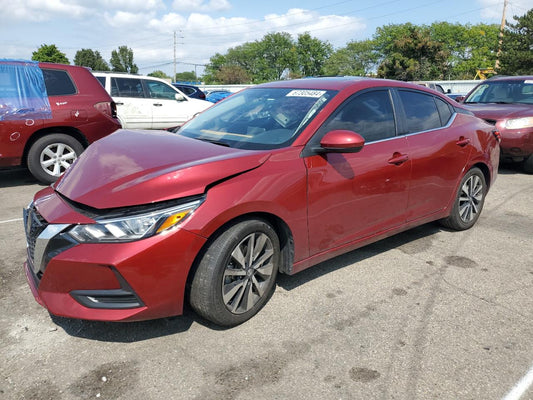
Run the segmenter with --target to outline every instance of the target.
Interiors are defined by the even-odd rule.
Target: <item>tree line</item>
[[[99,51],[95,51],[91,49],[81,49],[76,52],[74,60],[74,65],[83,66],[88,67],[96,71],[104,71],[123,72],[135,74],[139,71],[133,60],[134,56],[132,50],[126,46],[120,46],[117,50],[113,50],[108,64],[103,58]],[[55,44],[48,45],[43,43],[36,51],[32,53],[32,60],[36,61],[57,63],[66,64],[70,64],[70,62],[64,53],[59,50]]]
[[[336,49],[328,42],[313,37],[308,33],[300,34],[295,38],[287,32],[269,33],[261,39],[231,48],[224,54],[218,53],[211,57],[202,80],[209,84],[228,84],[259,83],[289,78],[321,76],[369,76],[410,81],[423,80],[441,80],[474,79],[477,69],[493,68],[499,60],[497,73],[510,75],[533,74],[533,8],[521,17],[515,16],[515,24],[507,24],[502,39],[499,26],[495,24],[456,24],[445,22],[436,22],[430,25],[392,24],[377,28],[371,39],[350,41],[343,47]],[[112,52],[109,64],[102,58],[99,52],[88,49],[79,50],[75,55],[74,64],[86,66],[96,70],[136,73],[138,69],[133,60],[133,51],[126,46],[121,46]],[[58,50],[55,45],[43,45],[33,55],[32,60],[69,63],[65,55]],[[173,78],[177,80],[187,80],[200,79],[191,72],[187,72]],[[169,78],[161,71],[154,71],[148,75]]]

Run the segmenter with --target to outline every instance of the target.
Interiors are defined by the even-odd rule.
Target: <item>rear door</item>
[[[455,127],[453,123],[456,116],[453,108],[445,101],[428,93],[406,89],[399,89],[397,93],[401,104],[399,111],[403,109],[405,132],[408,141],[410,157],[412,161],[412,171],[407,210],[407,220],[412,221],[438,212],[447,206],[455,191],[458,181],[462,176],[471,152],[471,131]]]
[[[378,89],[356,94],[341,105],[311,140],[311,145],[316,145],[327,132],[339,129],[351,130],[365,137],[365,146],[358,154],[334,153],[315,155],[304,158],[308,173],[308,214],[310,251],[312,255],[383,232],[404,223],[407,201],[411,164],[408,154],[408,146],[406,137],[398,137],[390,90],[386,89]]]
[[[117,106],[117,113],[123,128],[152,129],[152,100],[146,96],[142,83],[142,80],[138,78],[122,77],[111,77],[111,95]]]

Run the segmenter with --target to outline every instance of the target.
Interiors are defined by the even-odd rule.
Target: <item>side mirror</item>
[[[320,147],[315,149],[315,150],[319,152],[342,153],[356,153],[362,150],[366,140],[359,134],[348,130],[334,130],[327,133],[320,142]]]
[[[181,94],[177,93],[176,92],[175,97],[176,100],[182,102],[180,101],[184,101],[187,99]]]

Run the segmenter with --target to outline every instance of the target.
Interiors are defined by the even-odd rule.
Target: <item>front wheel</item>
[[[35,141],[28,152],[27,163],[29,170],[35,178],[44,183],[49,184],[57,180],[62,173],[77,159],[84,149],[81,143],[69,135],[59,134],[50,134],[42,137]]]
[[[247,320],[256,314],[266,303],[270,298],[273,292],[280,261],[280,246],[278,236],[270,224],[263,220],[257,219],[252,219],[239,222],[231,226],[215,238],[208,247],[200,261],[191,283],[190,298],[190,304],[196,312],[205,318],[219,325],[226,326],[235,326]]]
[[[456,198],[449,216],[441,221],[442,225],[448,228],[456,230],[465,230],[470,228],[475,224],[479,217],[482,210],[487,190],[485,178],[481,170],[477,168],[471,168],[462,179],[459,188]]]

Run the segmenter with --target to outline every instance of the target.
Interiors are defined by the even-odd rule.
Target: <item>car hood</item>
[[[504,104],[486,103],[484,104],[463,104],[465,108],[474,113],[478,117],[491,120],[498,120],[512,118],[518,118],[533,115],[533,105],[517,104]]]
[[[113,134],[93,143],[65,173],[53,188],[62,195],[71,200],[98,209],[104,209],[145,204],[205,193],[207,185],[258,167],[268,159],[270,153],[263,151],[239,150],[193,139],[162,131],[141,131],[119,130]]]

